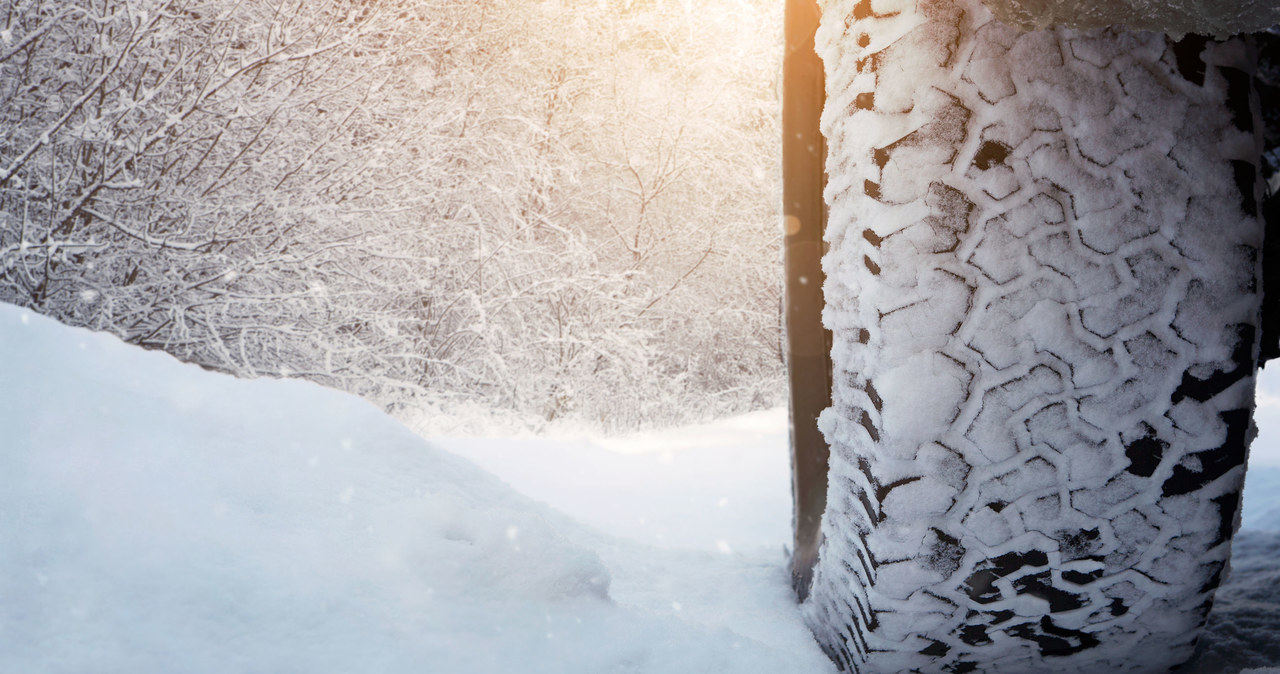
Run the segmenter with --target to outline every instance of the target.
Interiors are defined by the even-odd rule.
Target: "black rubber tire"
[[[1259,215],[1261,151],[1247,42],[1174,41],[1153,33],[1044,31],[1021,34],[994,21],[976,0],[826,1],[817,47],[826,64],[829,216],[825,323],[834,333],[833,405],[819,421],[832,450],[822,547],[803,611],[819,642],[843,670],[876,672],[1166,671],[1189,658],[1228,559],[1252,424],[1263,229]]]

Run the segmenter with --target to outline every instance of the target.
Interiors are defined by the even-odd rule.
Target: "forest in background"
[[[113,0],[0,0],[0,299],[237,376],[299,376],[366,397],[392,412],[476,402],[539,419],[575,418],[609,430],[701,419],[779,404],[785,399],[779,329],[781,236],[778,225],[777,75],[781,54],[781,4],[770,0]]]

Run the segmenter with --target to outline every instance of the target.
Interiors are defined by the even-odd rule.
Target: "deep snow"
[[[661,549],[599,533],[516,492],[469,462],[431,445],[363,401],[301,381],[237,380],[122,344],[113,337],[70,328],[7,305],[0,306],[0,426],[6,430],[0,469],[0,673],[255,672],[824,672],[831,668],[799,622],[787,589],[780,544],[732,551]]]
[[[0,422],[5,430],[0,465],[0,672],[770,672],[833,672],[798,617],[783,568],[789,516],[785,415],[775,410],[698,427],[611,440],[437,438],[428,443],[363,401],[300,381],[234,380],[6,305],[0,307]],[[1205,641],[1203,672],[1280,664],[1274,645],[1280,632],[1279,534],[1280,518],[1271,513],[1280,489],[1280,468],[1256,465],[1247,486],[1243,531],[1237,544],[1236,575],[1223,589]],[[1256,447],[1255,462],[1280,466],[1280,455],[1266,442]],[[1258,422],[1267,440],[1267,397],[1261,396]]]

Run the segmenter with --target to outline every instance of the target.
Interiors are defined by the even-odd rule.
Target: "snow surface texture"
[[[1280,662],[1280,612],[1280,534],[1241,529],[1233,544],[1231,576],[1218,590],[1214,610],[1210,613],[1205,636],[1197,649],[1197,659],[1187,670],[1188,674],[1215,674],[1241,667],[1272,667]],[[1272,523],[1280,530],[1280,521]]]
[[[1263,31],[1280,21],[1280,5],[1271,0],[1076,0],[1069,2],[1062,0],[982,0],[998,19],[1008,24],[1029,30],[1046,28],[1053,25],[1077,29],[1092,29],[1115,25],[1123,25],[1132,30],[1148,30],[1169,33],[1177,37],[1187,33],[1208,34],[1223,39],[1237,33]]]
[[[0,419],[6,431],[0,450],[0,593],[0,672],[30,674],[125,672],[471,673],[510,672],[766,672],[812,674],[835,671],[799,619],[779,546],[790,538],[785,410],[669,433],[607,441],[441,438],[433,443],[476,459],[504,480],[580,521],[597,521],[622,539],[594,533],[510,491],[465,463],[416,440],[361,401],[299,382],[236,381],[0,304]],[[1280,533],[1240,532],[1232,562],[1238,570],[1223,586],[1201,644],[1207,666],[1188,669],[1193,674],[1232,674],[1244,666],[1270,665],[1280,623],[1280,585],[1274,577]],[[1246,492],[1245,523],[1259,521],[1254,505],[1280,488],[1280,468],[1252,467]],[[554,582],[599,572],[596,556],[608,569],[610,601],[599,598],[600,585]],[[678,523],[673,502],[689,509]]]
[[[805,612],[825,650],[847,668],[874,671],[1164,671],[1188,658],[1229,554],[1250,424],[1261,226],[1257,216],[1259,136],[1252,127],[1247,51],[1241,42],[1180,45],[1154,33],[1048,31],[1021,33],[997,21],[975,0],[935,2],[833,0],[824,4],[817,45],[827,69],[828,99],[822,125],[829,142],[826,323],[835,333],[833,406],[819,421],[833,449],[824,544]]]
[[[774,436],[785,431],[786,415],[782,409],[737,417],[732,427],[717,423],[603,439],[530,437],[516,444],[473,437],[436,437],[433,441],[503,478],[519,492],[572,514],[578,522],[648,545],[713,552],[766,550],[768,561],[777,563],[781,548],[791,537],[791,498],[786,478],[790,468],[785,437]],[[548,463],[559,467],[547,471]]]
[[[0,461],[0,671],[28,674],[174,672],[418,673],[423,672],[825,672],[833,670],[799,619],[782,566],[781,541],[757,556],[686,550],[663,552],[596,534],[514,491],[468,461],[436,449],[364,401],[301,381],[236,380],[123,344],[112,336],[67,328],[9,305],[0,307],[0,427],[5,428]]]

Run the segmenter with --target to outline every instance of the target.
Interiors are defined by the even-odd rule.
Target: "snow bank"
[[[300,382],[233,380],[0,304],[0,535],[0,671],[26,674],[174,672],[418,673],[559,672],[750,672],[823,674],[835,671],[799,620],[779,548],[788,532],[771,511],[787,489],[785,417],[775,412],[672,434],[653,434],[576,447],[513,440],[440,440],[489,461],[500,478],[528,486],[578,520],[602,519],[624,541],[591,531],[509,489],[471,464],[423,442],[360,400]],[[1268,665],[1280,619],[1273,572],[1278,545],[1243,531],[1233,559],[1237,571],[1223,586],[1203,642],[1201,673]],[[1244,528],[1265,528],[1268,497],[1280,492],[1280,469],[1252,470],[1245,495]],[[622,517],[647,510],[669,538],[653,548],[655,528]],[[599,453],[584,481],[565,478],[582,467],[588,451]],[[689,509],[682,528],[674,518],[681,503]],[[711,467],[734,466],[713,481]],[[644,488],[626,491],[638,471]]]
[[[1026,29],[1040,29],[1053,25],[1084,29],[1097,28],[1115,24],[1122,24],[1133,30],[1150,30],[1180,35],[1186,33],[1210,34],[1222,38],[1235,33],[1263,31],[1280,21],[1280,6],[1272,0],[1081,0],[1074,2],[1059,0],[983,0],[984,4],[1003,22]]]
[[[787,413],[783,407],[699,425],[606,438],[549,439],[544,437],[504,443],[475,437],[436,437],[432,442],[470,460],[525,494],[603,532],[652,546],[710,551],[763,552],[763,559],[782,564],[782,549],[791,539],[790,457],[787,441]]]
[[[1265,668],[1259,672],[1280,672],[1275,666],[1280,662],[1280,573],[1280,533],[1242,530],[1234,538],[1230,576],[1217,592],[1214,605],[1197,649],[1197,659],[1185,669],[1190,674],[1217,674],[1236,671],[1240,668]]]
[[[590,539],[570,520],[516,493],[469,462],[437,450],[361,400],[298,381],[237,380],[178,363],[166,355],[129,347],[109,336],[69,328],[10,306],[0,304],[0,426],[6,430],[0,457],[0,671],[36,674],[66,672],[595,672],[785,672],[806,669],[790,655],[729,631],[619,604],[609,598],[610,576],[597,553],[573,539]]]

